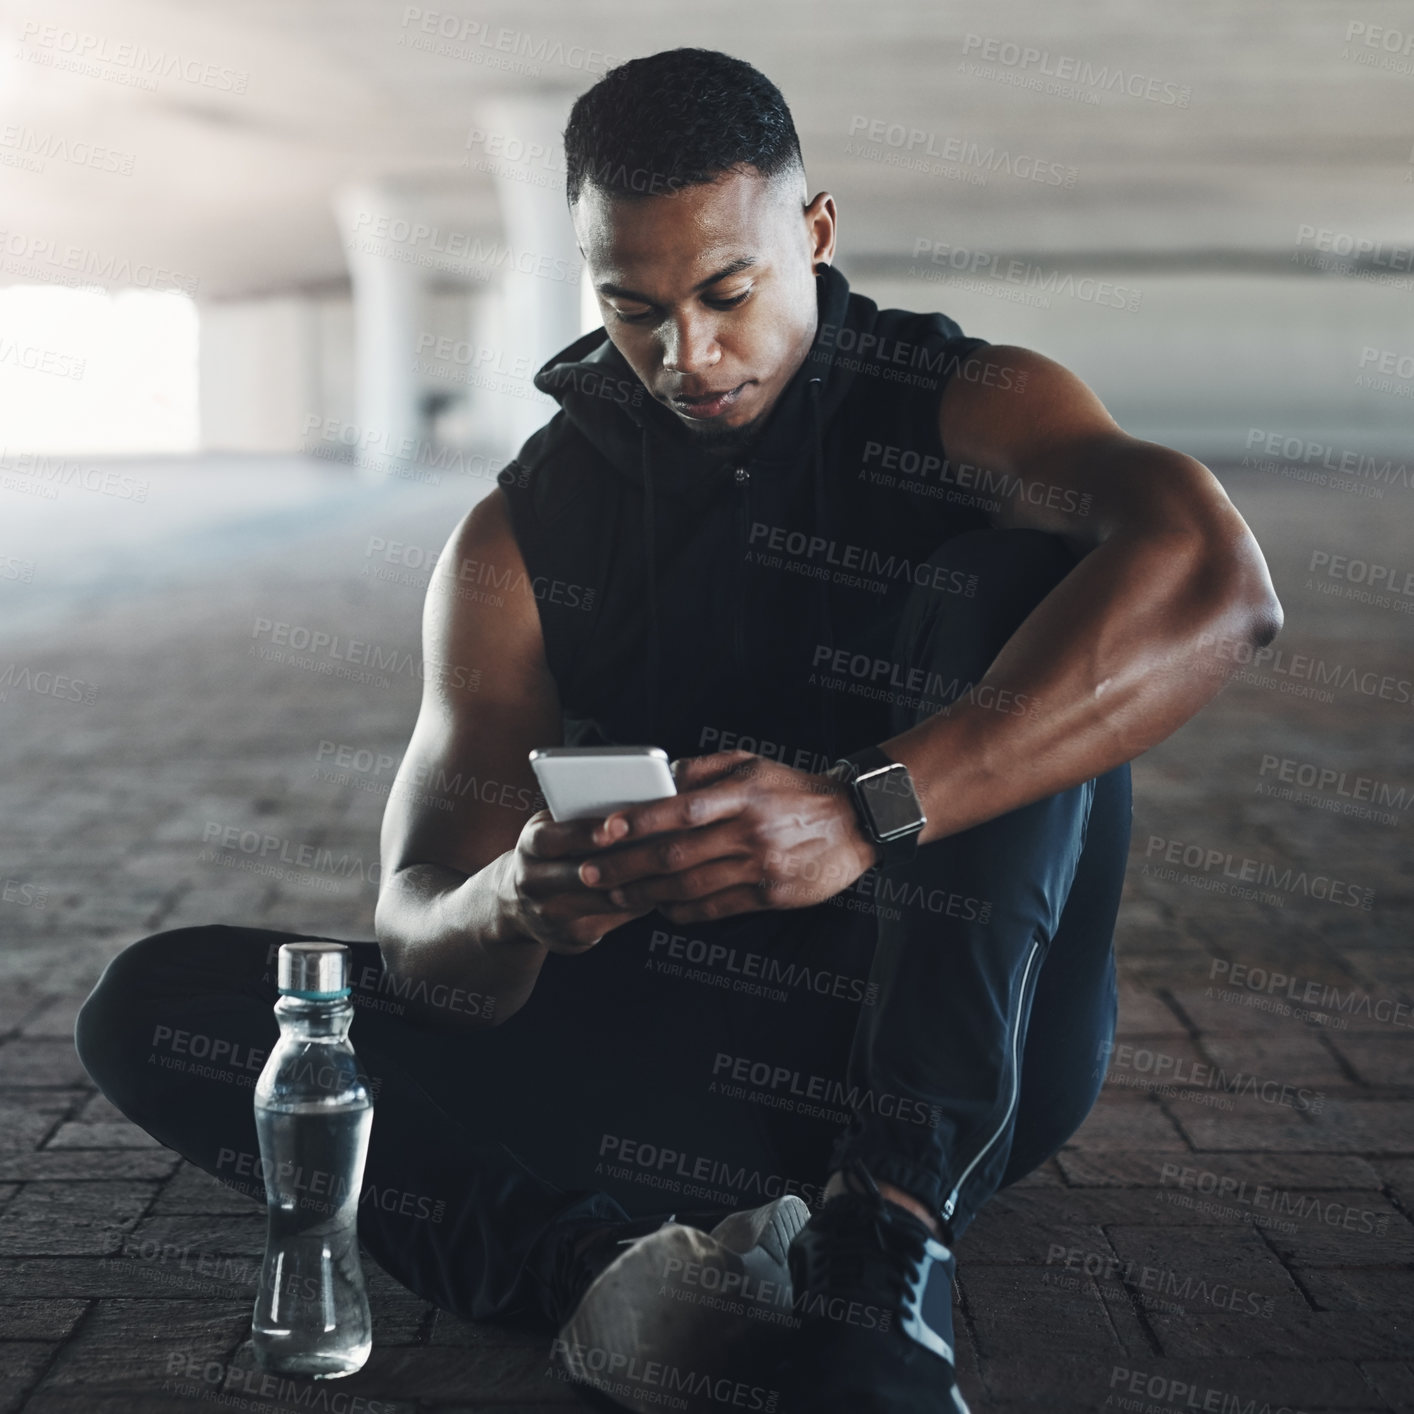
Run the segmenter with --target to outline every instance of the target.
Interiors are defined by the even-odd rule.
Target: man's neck
[[[749,426],[739,429],[727,429],[707,435],[688,432],[691,443],[705,462],[715,470],[728,466],[738,465],[749,456],[759,441],[763,428],[764,419],[758,418]]]

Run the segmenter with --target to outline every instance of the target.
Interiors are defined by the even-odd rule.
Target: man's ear
[[[812,256],[812,265],[818,269],[820,263],[831,264],[835,254],[836,210],[832,195],[827,191],[821,191],[815,195],[805,207],[803,213],[811,232]]]

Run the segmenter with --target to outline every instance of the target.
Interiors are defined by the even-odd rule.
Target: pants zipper
[[[1022,977],[1010,1039],[1011,1065],[1011,1084],[1007,1107],[1000,1123],[965,1168],[942,1207],[943,1220],[950,1220],[956,1208],[961,1189],[972,1172],[1005,1131],[1013,1118],[1019,1095],[1020,1071],[1019,1054],[1021,1023],[1025,1000],[1042,944],[1034,939]]]
[[[743,465],[735,468],[734,479],[738,487],[737,506],[737,522],[739,534],[737,584],[734,625],[734,652],[738,677],[745,672],[744,620],[744,606],[747,573],[746,556],[748,540],[748,494],[750,471]]]

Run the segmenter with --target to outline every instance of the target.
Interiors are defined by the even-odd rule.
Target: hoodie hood
[[[752,442],[732,459],[710,454],[673,412],[653,398],[601,327],[583,335],[545,363],[533,377],[536,388],[556,399],[568,419],[620,475],[642,491],[648,625],[649,731],[656,732],[660,648],[655,547],[659,500],[700,494],[735,477],[742,466],[765,478],[787,476],[808,457],[812,480],[815,535],[829,537],[829,498],[824,469],[823,440],[830,420],[845,398],[856,376],[847,363],[833,355],[841,330],[872,331],[878,311],[873,301],[851,293],[847,279],[831,264],[816,274],[817,325],[813,343]],[[834,647],[828,585],[818,580],[817,597],[822,641]],[[823,738],[832,757],[837,753],[832,694],[821,693]]]

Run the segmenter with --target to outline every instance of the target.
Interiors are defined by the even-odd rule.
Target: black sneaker
[[[781,1357],[766,1377],[781,1393],[781,1414],[968,1414],[956,1382],[952,1314],[953,1253],[915,1215],[884,1199],[867,1168],[855,1161],[844,1166],[846,1184],[853,1178],[864,1191],[847,1191],[825,1202],[793,1240],[788,1255],[798,1329],[781,1339]]]

